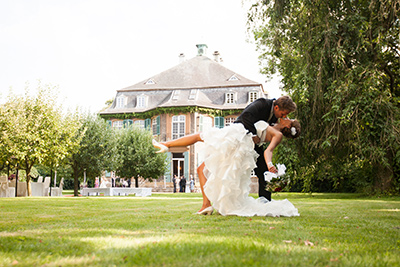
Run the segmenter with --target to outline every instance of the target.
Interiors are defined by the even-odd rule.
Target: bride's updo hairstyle
[[[283,128],[281,131],[283,135],[287,138],[295,139],[296,138],[300,135],[301,131],[301,126],[298,120],[293,120],[290,128]]]

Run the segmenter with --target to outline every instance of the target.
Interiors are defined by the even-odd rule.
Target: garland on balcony
[[[223,110],[207,108],[191,106],[184,107],[161,107],[141,113],[131,112],[133,113],[127,113],[105,114],[99,114],[102,118],[107,120],[112,119],[122,119],[120,120],[136,118],[141,119],[151,118],[158,115],[163,114],[171,114],[176,115],[184,113],[193,113],[197,112],[202,114],[206,114],[213,117],[224,117],[229,115],[238,114],[242,113],[242,109]]]

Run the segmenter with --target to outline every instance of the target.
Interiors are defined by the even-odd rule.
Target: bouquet
[[[279,192],[283,190],[289,183],[290,182],[289,178],[285,176],[286,166],[283,164],[276,164],[278,172],[274,173],[267,171],[263,174],[265,179],[268,183],[266,188],[268,191],[275,192]]]

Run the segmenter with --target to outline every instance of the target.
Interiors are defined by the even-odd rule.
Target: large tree
[[[138,187],[138,178],[142,177],[146,179],[157,178],[165,173],[166,167],[166,154],[156,154],[155,149],[152,144],[152,134],[147,130],[140,129],[132,126],[127,127],[116,131],[119,137],[118,148],[120,155],[120,163],[116,170],[117,176],[128,178],[135,177],[135,187]]]
[[[88,177],[93,177],[100,176],[104,170],[112,170],[116,167],[118,156],[116,149],[116,137],[111,129],[103,119],[96,115],[90,114],[86,114],[82,119],[82,123],[76,137],[79,141],[79,149],[72,154],[68,161],[68,163],[71,167],[73,171],[74,183],[74,195],[78,197],[78,192],[79,178],[82,178],[85,171]]]
[[[30,180],[32,167],[36,164],[45,162],[49,157],[53,157],[53,161],[59,161],[66,157],[72,148],[76,147],[76,143],[73,137],[76,131],[79,126],[77,121],[63,113],[62,106],[60,106],[54,93],[54,88],[48,85],[42,86],[39,82],[36,95],[31,95],[28,89],[23,97],[10,93],[7,102],[1,106],[0,122],[1,130],[1,149],[7,156],[8,161],[15,162],[22,169],[26,171],[26,178],[28,195],[31,195]]]
[[[376,191],[399,190],[400,144],[399,138],[400,134],[399,112],[400,102],[400,2],[395,0],[371,0],[367,1],[333,0],[265,0],[254,3],[249,14],[249,20],[259,50],[264,73],[271,74],[278,72],[282,75],[284,90],[290,94],[298,105],[298,110],[295,114],[302,124],[303,134],[291,148],[292,160],[297,159],[295,166],[298,177],[302,177],[304,190],[361,190]]]

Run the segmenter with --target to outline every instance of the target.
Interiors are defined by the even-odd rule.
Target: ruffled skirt
[[[216,210],[223,215],[252,216],[299,216],[298,211],[291,202],[286,199],[279,201],[268,201],[263,197],[256,199],[249,196],[250,188],[250,178],[251,172],[256,166],[256,160],[258,155],[254,150],[254,144],[250,133],[247,132],[243,125],[238,123],[221,129],[213,128],[203,133],[204,146],[201,152],[205,165],[205,174],[207,178],[207,182],[204,186],[204,192]]]

